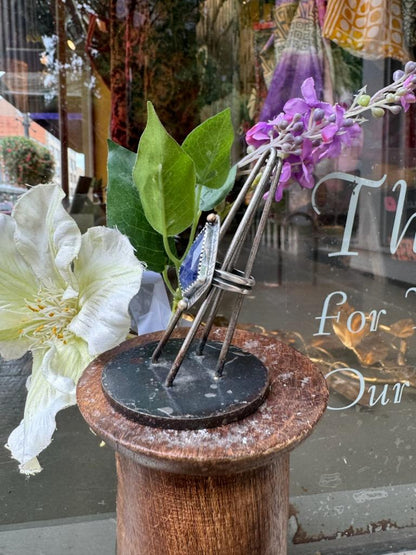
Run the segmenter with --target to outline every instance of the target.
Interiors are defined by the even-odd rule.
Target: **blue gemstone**
[[[188,253],[183,261],[179,271],[179,280],[181,289],[184,293],[197,279],[200,260],[202,252],[204,237],[204,233],[200,233],[193,243]]]

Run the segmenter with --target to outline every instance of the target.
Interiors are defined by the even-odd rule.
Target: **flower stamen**
[[[67,327],[77,312],[77,299],[63,300],[63,290],[58,290],[42,289],[37,293],[36,305],[31,301],[26,301],[26,305],[29,310],[37,315],[26,320],[25,325],[18,333],[22,336],[34,338],[35,343],[42,344],[56,338],[62,340],[68,338],[72,333],[68,331]]]

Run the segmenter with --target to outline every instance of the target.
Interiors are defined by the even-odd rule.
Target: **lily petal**
[[[15,221],[9,216],[1,214],[0,221],[0,309],[18,310],[25,306],[24,298],[30,299],[35,295],[38,289],[38,283],[35,276],[28,265],[16,249],[14,238],[16,227]]]
[[[20,332],[21,328],[18,325],[17,327],[0,330],[0,355],[6,360],[13,360],[22,357],[31,347],[33,343],[31,339],[23,337],[21,337]],[[2,311],[1,316],[2,323],[4,320],[6,315]]]
[[[69,282],[76,289],[76,283],[72,283],[73,279],[70,266],[79,251],[81,240],[81,233],[75,222],[68,214],[62,205],[62,200],[65,196],[61,188],[54,185],[38,185],[19,198],[12,215],[17,223],[15,237],[17,249],[41,282],[46,283],[60,281]]]
[[[91,360],[86,343],[76,338],[71,344],[65,345],[61,343],[53,346],[48,350],[42,349],[34,352],[32,375],[28,381],[28,392],[23,419],[17,428],[10,434],[6,447],[11,451],[12,457],[20,462],[19,468],[22,473],[29,474],[34,474],[40,471],[41,467],[37,460],[39,453],[47,447],[51,442],[56,426],[55,418],[58,411],[76,403],[75,386],[82,372]]]
[[[144,267],[135,257],[133,248],[127,238],[117,230],[103,227],[90,228],[82,237],[82,243],[78,258],[74,261],[74,272],[79,284],[79,296],[80,310],[67,328],[74,333],[88,342],[90,355],[97,355],[117,345],[125,339],[130,325],[130,318],[128,312],[128,306],[130,301],[140,288],[142,274]]]
[[[20,358],[28,350],[31,341],[20,337],[21,322],[27,317],[28,309],[25,302],[34,298],[38,289],[38,284],[36,277],[17,250],[14,241],[14,236],[16,225],[13,219],[6,215],[0,215],[0,309],[1,313],[0,326],[0,354],[6,359]]]

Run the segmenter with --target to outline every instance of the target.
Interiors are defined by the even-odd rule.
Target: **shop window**
[[[104,221],[107,138],[135,151],[146,122],[146,102],[151,99],[162,122],[179,143],[201,121],[229,106],[235,128],[234,163],[246,153],[244,134],[255,122],[275,117],[289,98],[298,97],[303,79],[313,76],[318,97],[328,102],[352,103],[354,93],[367,83],[369,95],[391,82],[393,73],[415,57],[416,15],[412,1],[372,2],[229,0],[85,0],[2,0],[0,27],[0,137],[20,135],[48,147],[55,161],[54,181],[61,184],[69,198],[68,207],[85,228]],[[329,408],[314,434],[291,455],[291,514],[289,519],[290,553],[308,553],[323,540],[334,540],[349,553],[378,546],[416,547],[415,469],[416,307],[415,261],[416,165],[415,111],[413,104],[407,112],[368,119],[361,143],[316,167],[314,192],[293,184],[272,210],[255,270],[256,288],[245,302],[240,323],[286,342],[308,355],[326,375],[330,393]],[[3,525],[112,512],[115,507],[113,455],[89,433],[75,409],[59,416],[57,437],[44,456],[46,471],[27,482],[15,472],[4,449],[0,456],[0,483],[9,485]],[[9,431],[21,419],[10,403],[23,404],[27,362],[23,361],[17,377],[1,406]],[[1,183],[14,185],[2,167]],[[48,496],[53,489],[59,498]]]

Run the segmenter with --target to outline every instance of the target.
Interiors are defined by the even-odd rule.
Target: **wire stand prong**
[[[263,154],[254,167],[236,199],[231,210],[222,224],[220,232],[220,241],[224,236],[244,200],[260,169],[269,154],[269,159],[264,172],[242,220],[239,225],[232,241],[228,249],[221,267],[221,271],[229,271],[238,258],[247,236],[250,225],[252,222],[258,205],[262,199],[271,173],[276,160],[276,152],[273,150]],[[197,348],[197,354],[201,356],[217,313],[217,309],[222,296],[222,291],[214,300],[199,344]]]
[[[257,229],[246,265],[244,276],[247,279],[251,274],[266,224],[279,181],[282,167],[282,160],[279,159],[273,179],[260,220],[259,225]],[[217,376],[221,376],[222,374],[227,355],[235,330],[241,309],[244,297],[242,294],[239,294],[235,301],[232,313],[218,361],[216,372]]]
[[[159,342],[157,346],[152,355],[152,363],[157,363],[157,362],[164,347],[177,324],[184,311],[187,309],[188,305],[187,301],[185,299],[181,299],[178,303],[177,309],[170,319],[167,327],[163,336]]]
[[[250,173],[219,232],[219,240],[223,239],[253,183],[258,175],[261,175],[259,182],[256,186],[251,200],[247,207],[227,250],[222,263],[214,269],[210,288],[205,292],[206,296],[200,307],[165,380],[165,386],[171,387],[182,363],[199,328],[207,311],[208,316],[200,342],[197,348],[197,355],[202,355],[205,346],[215,318],[224,291],[229,291],[237,293],[225,339],[222,346],[216,369],[217,376],[221,376],[240,313],[244,296],[250,292],[254,284],[254,279],[251,274],[271,207],[279,181],[282,167],[282,162],[274,148],[270,148],[259,159]],[[235,269],[234,267],[238,260],[252,224],[257,210],[269,186],[269,191],[249,255],[244,272]],[[153,362],[157,361],[163,348],[177,324],[183,312],[188,306],[187,298],[184,305],[179,304],[177,310],[173,316],[163,337],[157,346],[152,357]],[[265,164],[264,171],[260,171]]]
[[[231,223],[235,217],[248,192],[266,159],[270,155],[267,150],[259,159],[250,173],[236,199],[230,211],[221,226],[220,233],[220,241],[223,239]],[[213,302],[204,329],[204,331],[197,348],[197,355],[202,355],[206,343],[217,313],[218,306],[221,301],[223,294],[223,290],[218,290],[218,295],[213,298]],[[227,262],[227,270],[235,260],[233,258],[232,260],[224,261],[220,268],[224,270]],[[252,202],[261,200],[260,194],[258,194],[258,199],[252,199]],[[261,182],[258,187],[261,188]]]
[[[171,387],[183,360],[184,359],[202,321],[204,315],[216,291],[212,288],[201,305],[197,314],[186,336],[178,353],[166,378],[165,384],[167,387]]]
[[[247,179],[234,202],[231,208],[224,221],[221,225],[220,234],[220,241],[223,240],[230,225],[236,216],[241,205],[244,201],[247,194],[254,182],[259,173],[260,170],[270,153],[269,151],[265,151],[261,157],[260,157],[251,171]]]
[[[197,355],[201,356],[203,352],[205,346],[214,321],[217,314],[218,307],[220,303],[223,296],[223,291],[219,288],[215,288],[216,293],[216,297],[213,297],[211,309],[208,315],[205,325],[203,334],[199,342],[198,346],[196,350]]]
[[[116,360],[110,360],[102,377],[103,392],[116,409],[146,425],[176,429],[197,429],[224,425],[245,417],[255,411],[262,404],[270,389],[270,379],[268,369],[259,358],[231,343],[233,339],[244,296],[251,293],[256,281],[251,274],[283,166],[274,148],[262,155],[247,179],[222,227],[217,214],[208,215],[205,225],[189,247],[181,262],[178,274],[179,286],[182,298],[171,317],[166,330],[158,343],[151,335],[140,347],[122,351]],[[225,291],[236,293],[228,328],[208,337]],[[218,262],[218,248],[250,189],[255,184],[254,191],[225,253],[222,263]],[[244,271],[237,269],[242,251],[251,233],[257,211],[261,205],[261,213]],[[199,302],[200,306],[189,330],[177,330],[182,313]],[[189,349],[204,320],[206,328],[197,335],[203,339],[196,351]],[[265,203],[263,199],[268,189],[269,193]],[[183,372],[176,380],[180,367]]]

